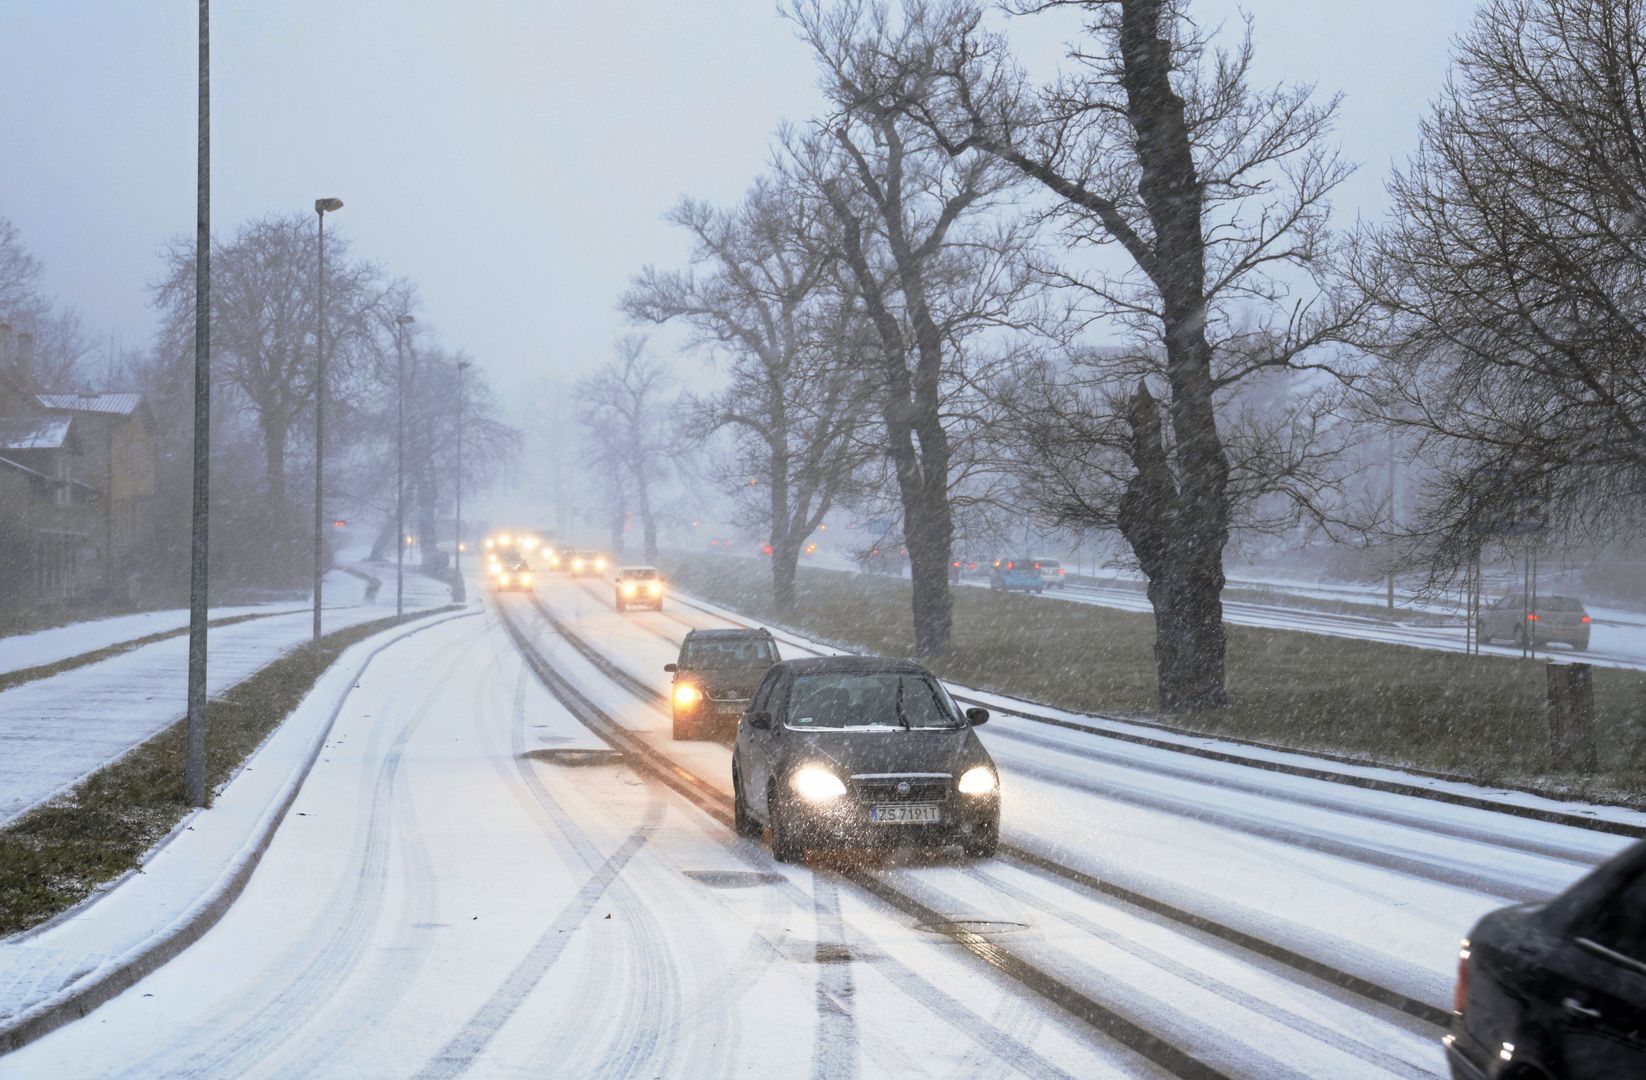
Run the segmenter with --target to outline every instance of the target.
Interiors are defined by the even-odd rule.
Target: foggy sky
[[[546,0],[219,0],[214,6],[214,229],[224,237],[246,218],[273,210],[311,210],[314,197],[340,196],[347,207],[327,223],[350,233],[357,253],[420,285],[427,321],[448,346],[468,349],[506,392],[541,374],[573,374],[604,359],[624,324],[612,305],[630,276],[646,263],[679,266],[687,243],[658,219],[682,194],[732,201],[766,162],[771,132],[782,118],[802,121],[822,107],[810,56],[769,0],[631,0],[577,4]],[[194,205],[194,0],[5,0],[0,5],[0,215],[11,217],[45,267],[44,289],[81,313],[89,329],[122,345],[146,345],[154,325],[147,294],[166,238],[192,232]],[[1345,96],[1337,137],[1360,171],[1335,199],[1341,219],[1381,214],[1388,166],[1415,148],[1417,119],[1442,86],[1450,37],[1464,30],[1475,5],[1467,0],[1389,0],[1376,4],[1286,0],[1203,0],[1193,6],[1199,20],[1236,29],[1239,9],[1255,17],[1259,81],[1302,80]],[[1064,23],[1020,18],[1007,26],[1026,63],[1039,73],[1055,62]]]

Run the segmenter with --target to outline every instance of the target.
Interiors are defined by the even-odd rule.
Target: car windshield
[[[941,686],[926,676],[894,673],[832,673],[799,676],[790,691],[787,725],[796,728],[866,728],[870,727],[955,728],[962,725],[960,713]]]
[[[688,667],[701,668],[752,666],[775,663],[778,658],[773,642],[766,637],[696,639],[686,642],[681,663]]]
[[[657,578],[657,572],[653,569],[626,569],[621,572],[621,577],[625,580],[653,580]]]

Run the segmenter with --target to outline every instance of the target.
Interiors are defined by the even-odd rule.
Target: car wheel
[[[764,831],[761,825],[750,813],[744,793],[739,770],[734,763],[733,774],[734,800],[734,830],[738,836],[751,839],[759,839]]]
[[[1477,624],[1476,633],[1476,639],[1479,644],[1490,644],[1492,640],[1491,636],[1487,632],[1484,622]]]
[[[1573,649],[1577,651],[1587,651],[1589,647],[1589,641],[1588,638],[1577,640],[1571,643]]]
[[[967,856],[975,858],[991,858],[995,856],[999,843],[998,822],[981,832],[969,835],[962,842],[963,851]]]
[[[804,848],[796,842],[792,829],[785,820],[787,813],[777,797],[775,787],[768,790],[768,811],[772,833],[772,851],[774,859],[779,862],[790,863],[802,861],[805,853]]]

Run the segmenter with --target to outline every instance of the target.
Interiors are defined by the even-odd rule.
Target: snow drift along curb
[[[320,682],[342,668],[344,659],[351,653],[367,650],[346,678],[325,721],[319,725],[303,755],[232,860],[206,892],[178,918],[121,955],[116,956],[63,989],[0,1024],[0,1057],[94,1010],[182,952],[214,926],[242,892],[316,762],[349,695],[372,661],[383,651],[413,635],[454,620],[482,614],[477,608],[410,626],[394,627],[349,648],[317,681],[309,696],[320,688]]]

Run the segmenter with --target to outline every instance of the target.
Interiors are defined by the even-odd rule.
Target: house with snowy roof
[[[152,533],[150,504],[155,490],[156,454],[152,414],[140,393],[46,392],[28,384],[17,350],[28,346],[8,333],[0,333],[0,603],[22,604],[95,598],[122,599],[133,592],[142,549]]]

